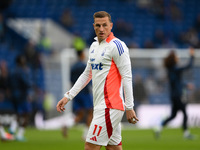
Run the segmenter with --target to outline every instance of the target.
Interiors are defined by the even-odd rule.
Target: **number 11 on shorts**
[[[98,127],[97,137],[98,136],[99,136],[102,129],[102,126],[99,126],[95,124],[94,127],[95,125],[94,129],[93,134],[94,136]]]

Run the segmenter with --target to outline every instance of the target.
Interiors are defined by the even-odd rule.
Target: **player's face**
[[[108,17],[103,17],[105,18],[95,18],[93,26],[94,26],[94,29],[97,36],[99,42],[103,41],[104,40],[108,37],[111,32],[112,26],[113,28],[113,23],[110,22]]]

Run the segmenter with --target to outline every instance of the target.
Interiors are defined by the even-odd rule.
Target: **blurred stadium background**
[[[170,111],[169,104],[168,88],[165,71],[162,65],[162,60],[170,50],[175,49],[180,57],[182,64],[186,63],[188,56],[189,58],[188,48],[192,46],[196,49],[195,55],[196,59],[194,68],[185,73],[185,81],[192,84],[192,90],[186,90],[187,100],[189,104],[188,108],[189,116],[189,126],[196,128],[200,127],[200,64],[200,1],[198,0],[100,0],[102,1],[94,0],[0,0],[0,61],[6,60],[10,71],[15,65],[15,59],[18,54],[23,53],[27,56],[32,72],[32,79],[34,96],[33,99],[33,111],[30,124],[31,127],[35,127],[35,121],[34,119],[36,112],[41,111],[45,112],[45,119],[50,119],[60,115],[55,110],[56,103],[62,98],[64,92],[70,88],[69,73],[71,64],[76,60],[74,48],[81,43],[75,39],[80,38],[85,44],[87,50],[94,38],[93,21],[93,14],[95,11],[104,10],[111,14],[114,25],[113,31],[115,35],[125,42],[130,49],[130,53],[133,69],[133,75],[134,93],[136,108],[140,121],[134,128],[151,128],[157,124],[160,120],[168,115]],[[12,118],[13,106],[9,101],[0,100],[0,121],[7,125]],[[177,118],[169,124],[172,127],[180,127],[182,115],[178,114]],[[127,123],[124,117],[123,122]]]

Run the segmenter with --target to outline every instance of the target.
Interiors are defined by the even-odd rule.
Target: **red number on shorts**
[[[102,126],[99,126],[99,130],[97,135],[98,137],[102,129]]]
[[[98,125],[95,124],[94,126],[95,126],[93,133],[94,136],[95,133]]]
[[[99,126],[99,132],[98,130],[97,136],[99,136],[102,129],[102,126]],[[95,124],[94,126],[95,126],[93,133],[93,136],[96,132],[96,128],[97,130],[98,125]]]

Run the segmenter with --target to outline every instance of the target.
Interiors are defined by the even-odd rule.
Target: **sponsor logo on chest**
[[[103,68],[102,69],[103,65],[102,63],[97,64],[93,63],[91,64],[92,70],[102,70]]]

